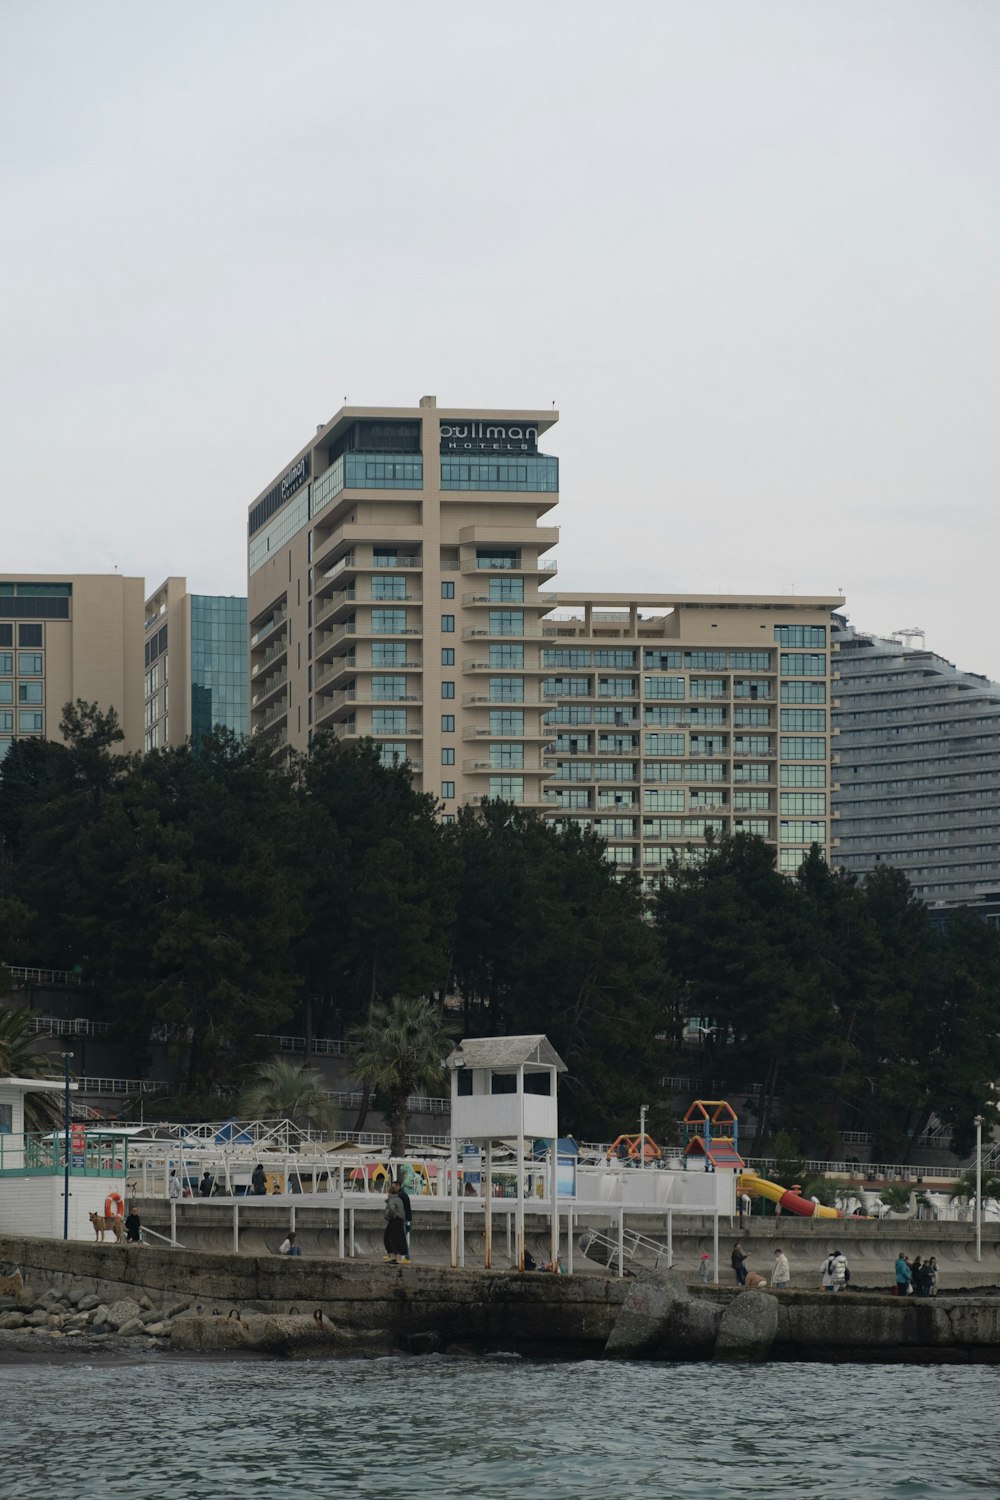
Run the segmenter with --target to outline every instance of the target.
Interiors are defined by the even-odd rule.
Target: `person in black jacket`
[[[412,1224],[412,1208],[410,1198],[403,1184],[402,1177],[399,1182],[399,1197],[404,1209],[404,1224],[407,1242],[407,1256],[410,1256],[410,1239]]]
[[[262,1164],[258,1163],[253,1170],[251,1177],[251,1182],[252,1194],[260,1196],[266,1194],[266,1175]]]
[[[124,1222],[127,1243],[141,1243],[141,1221],[134,1205],[132,1205],[129,1213]]]
[[[731,1255],[731,1261],[738,1283],[741,1287],[745,1284],[747,1276],[746,1260],[748,1252],[744,1251],[739,1239],[734,1245]]]

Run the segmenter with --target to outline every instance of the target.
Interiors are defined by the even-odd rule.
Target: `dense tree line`
[[[807,1154],[841,1155],[842,1130],[871,1130],[881,1157],[904,1158],[934,1113],[967,1145],[976,1113],[992,1114],[990,1082],[1000,1077],[1000,937],[969,913],[939,931],[900,873],[884,868],[862,882],[835,875],[814,854],[794,881],[776,874],[772,850],[742,835],[719,842],[697,863],[676,862],[653,897],[605,861],[602,841],[574,824],[564,828],[508,804],[487,801],[442,826],[432,797],[414,791],[405,767],[383,767],[374,746],[320,737],[309,754],[275,765],[254,745],[221,733],[199,746],[124,757],[115,716],[78,702],[64,716],[65,745],[31,739],[14,744],[0,772],[0,958],[82,971],[105,1018],[114,1022],[142,1070],[152,1030],[167,1040],[192,1101],[220,1088],[237,1096],[272,1032],[361,1036],[371,1055],[358,1080],[379,1089],[377,1026],[402,1001],[428,1001],[454,1035],[546,1032],[570,1067],[562,1088],[564,1128],[589,1138],[635,1127],[640,1104],[663,1105],[663,1076],[678,1072],[739,1086],[758,1079],[757,1150],[780,1128]],[[683,1035],[690,1016],[700,1017],[702,1045],[690,1051]]]

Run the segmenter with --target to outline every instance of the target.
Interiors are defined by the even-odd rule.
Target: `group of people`
[[[835,1293],[844,1291],[850,1280],[850,1273],[845,1256],[836,1247],[825,1256],[820,1268],[821,1283],[825,1291]],[[731,1253],[731,1264],[738,1284],[742,1287],[762,1287],[768,1284],[766,1277],[749,1269],[747,1262],[750,1252],[744,1249],[741,1240],[736,1240]],[[775,1246],[769,1285],[775,1289],[788,1289],[791,1284],[789,1261],[782,1248]],[[700,1279],[706,1283],[709,1278],[709,1258],[706,1252],[701,1258]]]
[[[896,1296],[915,1295],[925,1297],[937,1296],[938,1270],[936,1257],[931,1257],[925,1260],[918,1256],[911,1260],[904,1252],[900,1250],[895,1265]]]

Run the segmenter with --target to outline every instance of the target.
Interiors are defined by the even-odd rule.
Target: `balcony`
[[[374,606],[380,608],[400,608],[423,601],[421,593],[409,591],[404,595],[385,596],[366,587],[352,588],[334,593],[330,598],[326,608],[316,616],[314,623],[317,627],[327,621],[334,621],[346,614],[351,613],[358,604]]]
[[[256,677],[275,661],[287,653],[288,642],[286,637],[270,645],[264,652],[252,665],[252,676]]]
[[[420,454],[344,453],[313,483],[313,515],[317,514],[345,489],[403,490],[420,490],[423,486],[423,460]]]
[[[543,628],[536,625],[532,625],[513,630],[497,633],[486,627],[467,627],[462,630],[462,641],[489,639],[494,641],[549,638],[559,634],[556,626]],[[502,608],[507,607],[493,601],[493,608]]]
[[[524,693],[509,697],[499,698],[490,694],[471,692],[464,694],[462,700],[463,706],[487,706],[495,709],[502,708],[507,705],[540,704],[544,700],[535,692],[525,691]]]
[[[485,774],[504,777],[538,776],[541,772],[540,765],[511,766],[494,764],[491,760],[466,760],[461,764],[464,774]]]
[[[264,733],[273,725],[287,716],[288,706],[287,698],[282,700],[270,708],[263,717],[254,723],[250,733],[254,736]]]
[[[549,731],[542,728],[532,728],[527,726],[520,730],[499,730],[483,727],[467,727],[462,729],[462,740],[467,741],[477,741],[485,739],[496,741],[540,741],[548,744],[552,737]]]
[[[250,638],[251,649],[268,636],[288,618],[288,612],[287,607],[279,610],[260,626]]]
[[[462,603],[464,607],[488,607],[496,609],[553,609],[558,602],[556,596],[530,592],[520,599],[497,598],[490,593],[470,592],[462,595]]]
[[[264,680],[251,698],[251,707],[257,707],[273,696],[288,681],[288,671],[286,667],[269,679]]]

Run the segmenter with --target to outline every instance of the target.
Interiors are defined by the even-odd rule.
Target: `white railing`
[[[113,1030],[112,1024],[107,1022],[96,1022],[85,1019],[63,1019],[48,1017],[32,1017],[26,1022],[25,1029],[28,1034],[55,1036],[106,1036]]]
[[[164,1093],[170,1091],[175,1086],[163,1081],[92,1077],[85,1076],[76,1079],[78,1093],[106,1095],[130,1095]]]
[[[30,967],[11,965],[4,965],[15,982],[42,985],[72,985],[79,986],[83,984],[82,975],[73,971],[59,969]]]

